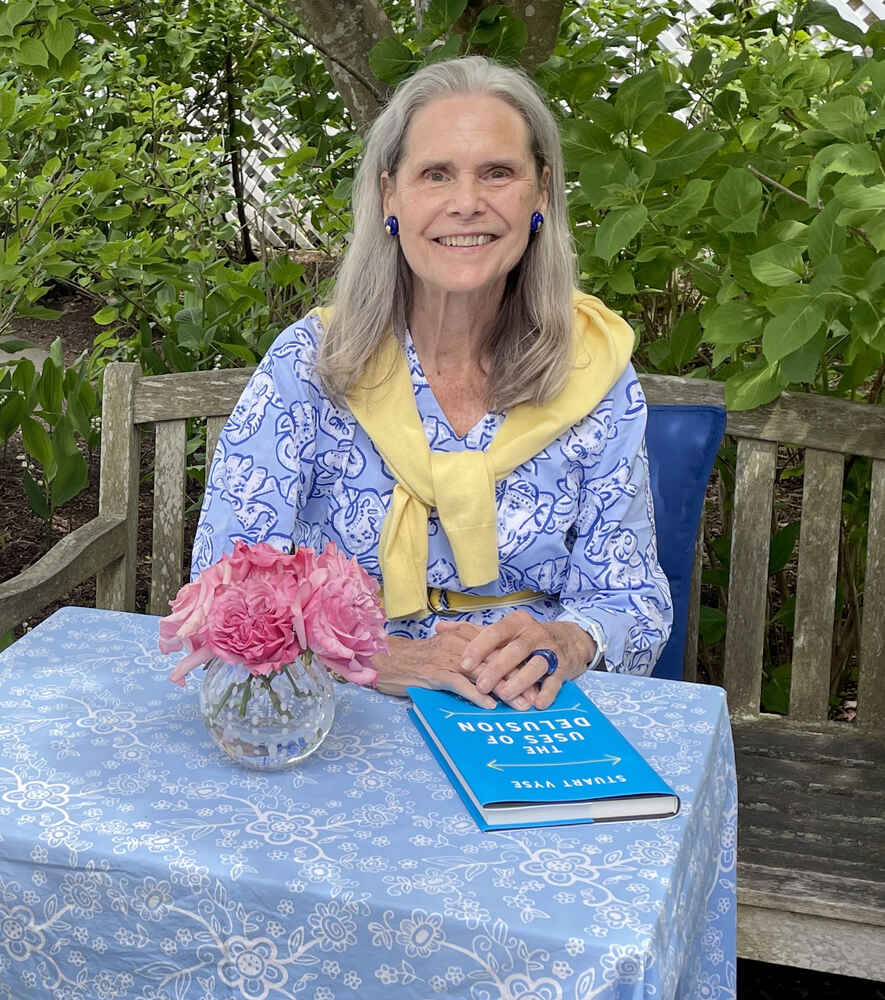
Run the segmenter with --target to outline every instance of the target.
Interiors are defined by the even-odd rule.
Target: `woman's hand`
[[[379,671],[375,689],[387,694],[405,696],[407,687],[412,686],[451,691],[482,707],[495,708],[497,703],[487,692],[479,692],[470,676],[459,668],[469,643],[480,631],[479,627],[466,622],[452,622],[446,631],[426,639],[413,639],[396,636],[388,636],[388,654],[377,654],[371,663]]]
[[[375,688],[383,693],[405,697],[408,685],[451,691],[482,707],[493,709],[499,704],[488,692],[478,690],[475,683],[475,673],[462,670],[461,665],[468,646],[484,629],[473,624],[460,622],[439,622],[438,634],[427,639],[412,639],[395,636],[388,637],[389,652],[373,657],[373,666],[379,671]],[[532,704],[528,697],[520,693],[505,699],[512,707],[522,710],[530,708]],[[502,683],[491,689],[497,696],[504,687]]]
[[[595,644],[592,638],[578,626],[569,622],[539,621],[526,611],[513,611],[494,624],[478,629],[466,644],[458,668],[461,672],[474,678],[476,691],[483,695],[492,691],[513,707],[520,707],[516,700],[527,699],[530,705],[540,709],[549,707],[565,680],[573,679],[583,673],[595,654]],[[550,649],[558,656],[558,667],[554,674],[546,676],[547,664],[544,658],[530,655],[534,649]],[[439,635],[448,635],[458,623],[438,622]]]

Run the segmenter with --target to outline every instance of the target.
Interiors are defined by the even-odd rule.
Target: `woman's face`
[[[398,216],[400,246],[421,292],[502,294],[506,277],[521,258],[527,246],[532,212],[546,209],[549,171],[546,167],[539,181],[529,143],[528,129],[521,115],[510,104],[491,96],[469,95],[440,98],[415,113],[406,135],[403,154],[395,176],[383,174],[381,179],[385,214]]]

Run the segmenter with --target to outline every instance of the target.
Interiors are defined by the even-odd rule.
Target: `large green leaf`
[[[673,179],[686,177],[709,159],[723,144],[723,138],[719,135],[696,127],[662,149],[655,155],[655,170],[654,179],[656,183],[663,183]]]
[[[19,24],[27,18],[34,6],[33,0],[13,0],[7,6],[4,12],[7,30],[12,34],[12,30]]]
[[[706,645],[713,645],[719,642],[724,638],[726,631],[726,614],[719,609],[704,605],[700,606],[699,628],[701,641]]]
[[[63,402],[63,376],[61,367],[49,356],[44,362],[38,385],[38,397],[45,411],[50,415],[55,415],[56,419],[61,413]],[[51,419],[48,415],[46,419]]]
[[[615,98],[615,107],[625,128],[631,131],[641,132],[660,113],[666,110],[663,78],[656,68],[627,78],[618,88]]]
[[[415,57],[411,50],[400,41],[392,36],[382,39],[369,52],[369,64],[373,74],[380,80],[393,84],[397,82],[412,71],[416,65]]]
[[[753,276],[764,285],[779,286],[797,282],[804,274],[803,254],[801,248],[785,243],[779,243],[757,252],[749,257],[749,264]]]
[[[861,97],[854,95],[850,95],[836,99],[823,105],[817,109],[816,116],[825,130],[835,137],[852,143],[862,141],[864,137],[864,123],[867,117],[867,110]]]
[[[727,346],[736,346],[760,337],[764,324],[765,314],[757,307],[746,301],[729,301],[702,316],[705,340],[716,345]]]
[[[702,332],[700,320],[698,314],[694,311],[684,313],[674,326],[670,336],[670,354],[675,366],[681,367],[688,363],[692,358],[702,338]]]
[[[704,178],[692,178],[678,194],[673,202],[665,209],[657,214],[655,221],[668,226],[681,226],[693,220],[706,203],[712,186],[712,181]]]
[[[885,315],[882,308],[865,299],[860,299],[855,305],[851,313],[852,328],[866,344],[877,350],[885,352]]]
[[[814,336],[795,351],[783,358],[779,363],[779,372],[781,379],[784,383],[801,383],[812,384],[817,376],[822,358],[826,349],[828,334],[827,325],[823,324]]]
[[[834,191],[844,210],[857,210],[868,212],[885,210],[885,187],[883,183],[867,186],[861,182],[848,177],[845,177],[836,184]],[[836,219],[842,219],[847,212],[843,211]]]
[[[777,531],[772,537],[769,555],[769,565],[768,569],[769,575],[777,574],[783,571],[791,559],[794,548],[799,537],[801,521],[796,519]]]
[[[48,50],[59,63],[64,57],[74,46],[78,32],[73,22],[67,18],[62,18],[54,24],[48,24],[44,36],[45,43]]]
[[[33,511],[43,520],[48,520],[51,512],[46,500],[42,489],[35,481],[28,470],[24,469],[22,473],[22,484],[29,503]]]
[[[26,415],[28,410],[27,400],[17,393],[12,392],[5,398],[0,406],[0,442],[5,444],[19,427],[22,420]]]
[[[795,17],[794,26],[798,28],[807,28],[813,25],[818,25],[834,36],[855,45],[863,46],[865,42],[863,30],[844,19],[830,4],[819,0],[810,0],[801,6]]]
[[[797,298],[771,319],[767,323],[763,332],[762,347],[766,359],[772,364],[794,352],[814,337],[826,319],[825,313],[814,296],[808,295]]]
[[[431,0],[423,14],[423,31],[428,34],[430,41],[447,31],[464,12],[467,5],[467,0]]]
[[[625,166],[621,152],[604,156],[599,156],[591,159],[580,168],[579,177],[581,187],[591,202],[597,205],[602,197],[604,188],[615,180],[617,176],[616,172],[619,164],[622,170]]]
[[[28,454],[38,462],[44,469],[48,469],[52,461],[53,451],[51,440],[48,433],[42,423],[30,416],[26,416],[21,423],[23,443]]]
[[[773,667],[768,670],[761,694],[761,706],[764,713],[785,715],[789,712],[791,680],[791,664],[787,663]]]
[[[836,220],[841,210],[841,204],[836,200],[831,200],[825,207],[812,221],[807,230],[807,237],[809,254],[813,264],[818,264],[832,255],[839,255],[846,246],[847,234],[845,228],[839,225]]]
[[[613,210],[606,215],[596,232],[595,249],[596,255],[608,261],[629,243],[642,229],[648,219],[648,212],[644,205],[637,205],[626,208]]]
[[[119,311],[117,307],[113,306],[106,306],[96,312],[92,317],[93,322],[99,325],[104,326],[108,325],[116,321],[119,317]]]
[[[48,67],[48,53],[46,48],[41,40],[31,37],[27,37],[21,43],[17,56],[17,61],[23,65],[30,66],[35,66]]]
[[[607,130],[610,134],[615,135],[624,129],[624,123],[619,113],[613,104],[599,98],[592,98],[581,103],[581,114],[597,125]]]
[[[574,119],[567,119],[562,124],[561,129],[562,145],[566,169],[577,171],[586,163],[597,157],[599,153],[604,153],[612,149],[612,137],[603,129],[591,122]]]
[[[53,442],[55,472],[51,485],[51,502],[54,510],[59,507],[85,488],[88,480],[88,471],[86,463],[76,444],[70,420],[65,416],[59,422],[53,433],[52,444]]]
[[[714,206],[725,221],[724,232],[753,233],[757,231],[762,205],[762,187],[760,181],[746,169],[730,167],[714,191]]]
[[[743,410],[750,409],[769,403],[778,397],[782,389],[775,370],[767,366],[764,361],[760,360],[747,368],[731,376],[726,382],[724,387],[726,407],[730,410]]]
[[[879,160],[874,150],[866,143],[837,143],[823,148],[816,154],[808,171],[806,191],[807,200],[813,205],[817,204],[821,183],[826,175],[833,172],[853,176],[866,176],[877,172],[880,168]]]

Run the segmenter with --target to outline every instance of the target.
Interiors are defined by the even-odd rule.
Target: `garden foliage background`
[[[53,513],[83,490],[100,434],[100,381],[111,359],[137,360],[147,373],[256,363],[280,328],[324,295],[332,265],[347,241],[352,170],[361,148],[361,133],[395,83],[422,64],[469,51],[523,64],[545,90],[560,117],[582,286],[624,313],[636,330],[639,369],[722,380],[729,408],[748,408],[770,401],[786,387],[882,404],[885,363],[885,24],[859,28],[821,0],[799,3],[716,2],[703,14],[682,2],[403,0],[336,5],[332,0],[154,0],[101,6],[69,0],[13,0],[0,9],[0,347],[16,349],[16,317],[57,318],[51,304],[61,288],[89,296],[101,331],[91,351],[66,370],[58,342],[40,371],[27,359],[0,369],[0,445],[21,438],[25,460],[22,482],[33,512],[51,526]],[[861,595],[869,465],[857,460],[847,470],[834,692],[850,675]],[[788,505],[780,504],[772,553],[772,631],[767,652],[767,702],[775,709],[788,689],[791,599],[783,581],[799,531]],[[708,542],[702,639],[713,672],[726,611],[724,587],[733,454],[726,444],[717,465],[719,538]],[[282,239],[267,240],[246,197],[246,159],[264,164],[265,212],[289,220]],[[785,453],[778,469],[781,485],[801,478],[801,454]],[[195,427],[190,450],[199,456],[202,438]]]

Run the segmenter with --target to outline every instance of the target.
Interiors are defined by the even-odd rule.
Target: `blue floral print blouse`
[[[542,620],[567,620],[585,628],[604,648],[607,669],[638,674],[650,673],[668,637],[673,615],[667,581],[657,561],[652,503],[644,441],[647,404],[634,370],[630,365],[594,411],[496,485],[500,576],[486,587],[462,588],[451,549],[434,510],[429,517],[428,586],[480,594],[506,594],[528,589],[547,595],[520,606]],[[354,416],[330,402],[312,368],[321,321],[313,313],[281,332],[252,377],[220,436],[209,476],[193,550],[193,576],[232,549],[235,541],[267,542],[283,550],[294,544],[321,548],[331,540],[380,581],[377,546],[395,480]],[[405,348],[417,404],[431,450],[486,449],[506,414],[490,411],[462,437],[453,432],[433,395],[408,335]],[[389,633],[421,639],[434,634],[436,614],[417,619],[400,619],[387,623]],[[489,624],[514,609],[506,607],[455,615],[478,624]]]

